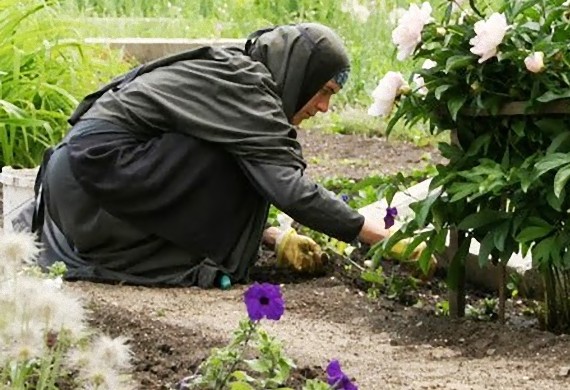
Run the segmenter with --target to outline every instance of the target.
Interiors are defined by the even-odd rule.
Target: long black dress
[[[325,27],[314,24],[278,27],[260,36],[247,50],[206,48],[196,52],[196,58],[165,66],[139,76],[121,88],[108,91],[86,112],[54,152],[42,173],[45,218],[41,233],[46,249],[42,258],[43,265],[62,259],[69,268],[68,278],[146,284],[191,285],[210,287],[221,271],[235,281],[243,281],[250,267],[256,260],[269,205],[273,204],[304,225],[346,241],[356,238],[364,218],[304,175],[305,164],[290,119],[324,83],[348,66],[348,60],[337,36]]]

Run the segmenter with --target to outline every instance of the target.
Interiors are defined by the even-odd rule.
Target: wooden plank
[[[533,115],[566,115],[570,114],[570,100],[566,99],[558,100],[542,104],[532,109],[527,109],[528,103],[520,101],[508,103],[501,108],[497,114],[493,114],[487,110],[474,110],[468,109],[460,111],[463,115],[476,117],[479,116],[483,117],[496,116],[510,116]]]

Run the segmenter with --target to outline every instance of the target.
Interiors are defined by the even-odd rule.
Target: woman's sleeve
[[[357,238],[364,222],[364,217],[330,192],[306,177],[301,169],[270,164],[249,161],[241,158],[240,163],[245,173],[261,195],[276,207],[303,225],[343,241],[350,242]]]

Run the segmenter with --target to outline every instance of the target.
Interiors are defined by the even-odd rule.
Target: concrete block
[[[113,49],[122,50],[125,57],[132,58],[141,63],[145,62],[171,54],[193,49],[205,45],[220,47],[237,46],[242,48],[245,44],[245,39],[229,39],[225,38],[213,39],[190,39],[176,38],[172,39],[160,38],[86,38],[84,43],[92,45],[104,45]]]
[[[3,204],[3,227],[5,231],[12,231],[12,226],[11,221],[22,209],[28,202],[34,198],[34,187],[35,179],[39,168],[25,169],[16,169],[6,166],[2,168],[0,176],[0,183],[2,184]]]

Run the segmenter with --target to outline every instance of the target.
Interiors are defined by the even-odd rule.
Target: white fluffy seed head
[[[23,362],[44,356],[47,350],[45,335],[39,324],[35,322],[31,322],[24,324],[15,322],[10,324],[2,330],[1,338],[2,342],[1,354],[2,362],[13,361]]]
[[[37,259],[41,251],[41,247],[33,233],[21,232],[5,232],[0,234],[0,261],[13,264],[17,267],[24,263],[34,263]]]
[[[127,340],[128,339],[122,336],[114,338],[104,335],[99,335],[94,341],[92,347],[92,356],[104,362],[110,367],[119,370],[125,370],[130,368],[132,354],[130,349],[126,344]]]
[[[98,335],[93,339],[89,340],[85,339],[83,343],[79,343],[68,351],[65,362],[67,366],[74,368],[78,371],[80,380],[83,385],[82,389],[134,390],[131,376],[125,374],[130,368],[131,353],[129,349],[125,344],[126,340],[123,336],[113,339],[104,335]]]

